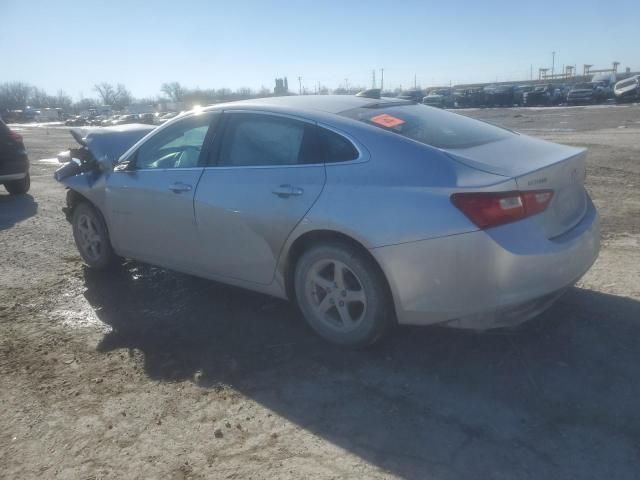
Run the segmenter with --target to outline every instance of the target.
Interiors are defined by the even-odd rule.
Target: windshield
[[[592,89],[594,85],[590,83],[579,83],[574,86],[574,89]]]
[[[439,148],[450,149],[471,147],[503,139],[513,135],[510,131],[460,115],[422,105],[409,105],[375,108],[357,108],[343,112],[340,114],[401,135],[424,144]]]

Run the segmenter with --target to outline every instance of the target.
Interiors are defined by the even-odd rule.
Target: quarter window
[[[214,114],[201,114],[189,117],[168,127],[143,144],[136,153],[135,164],[137,169],[192,168],[201,165],[200,157],[202,148]]]
[[[318,163],[344,162],[357,159],[359,155],[358,151],[351,142],[344,137],[334,132],[318,126],[316,130],[317,139],[316,137],[317,156]]]

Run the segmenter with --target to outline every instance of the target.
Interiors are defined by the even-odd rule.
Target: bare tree
[[[97,103],[98,103],[96,99],[84,98],[82,98],[77,102],[73,104],[73,111],[76,113],[80,113],[88,110],[93,107],[95,107]]]
[[[267,97],[271,96],[271,90],[266,87],[263,85],[259,91],[258,94],[259,97]]]
[[[72,101],[71,97],[66,94],[63,90],[59,90],[55,98],[55,105],[61,108],[65,111],[71,111]]]
[[[115,98],[115,91],[114,86],[106,82],[102,82],[102,83],[94,85],[94,89],[98,94],[101,100],[104,105],[113,105]]]
[[[130,93],[123,84],[118,84],[114,87],[111,83],[103,82],[94,86],[94,90],[98,93],[103,104],[113,106],[119,109],[124,108],[132,102],[132,97]]]
[[[44,108],[57,106],[55,104],[55,98],[48,95],[46,91],[37,87],[33,87],[30,94],[29,98],[29,102],[30,106],[38,108]]]
[[[161,91],[167,95],[169,99],[175,102],[179,102],[184,100],[185,95],[187,94],[187,90],[178,82],[169,82],[167,83],[163,83],[161,87]]]
[[[123,84],[117,84],[116,89],[115,96],[115,100],[113,105],[120,109],[122,109],[127,106],[131,104],[133,100],[133,98],[131,94],[126,88]]]
[[[22,109],[26,107],[28,103],[32,88],[29,84],[21,82],[11,82],[0,84],[0,110],[7,109],[7,110],[18,109]]]

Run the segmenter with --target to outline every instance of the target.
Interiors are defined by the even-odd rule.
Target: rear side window
[[[515,134],[507,130],[457,114],[421,105],[406,105],[375,108],[359,108],[345,111],[340,114],[401,135],[424,144],[439,148],[449,149],[464,148],[485,144],[507,138]]]
[[[293,165],[305,163],[305,139],[308,128],[305,123],[282,117],[259,114],[247,114],[241,113],[230,115],[225,131],[219,158],[219,166],[264,166]]]

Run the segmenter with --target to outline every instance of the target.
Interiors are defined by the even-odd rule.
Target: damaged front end
[[[70,133],[79,146],[60,153],[57,157],[62,166],[55,171],[53,178],[68,188],[67,197],[67,207],[62,210],[69,221],[75,205],[84,198],[95,204],[101,204],[101,198],[104,193],[104,174],[110,172],[123,154],[155,128],[154,126],[139,124],[131,124],[122,126],[108,127],[71,128]]]
[[[65,164],[54,173],[54,178],[60,182],[69,177],[80,174],[93,172],[98,173],[112,167],[117,163],[121,155],[156,127],[139,123],[112,127],[70,128],[70,133],[79,145],[79,148],[71,148],[67,151],[61,152],[57,157],[59,162]]]

